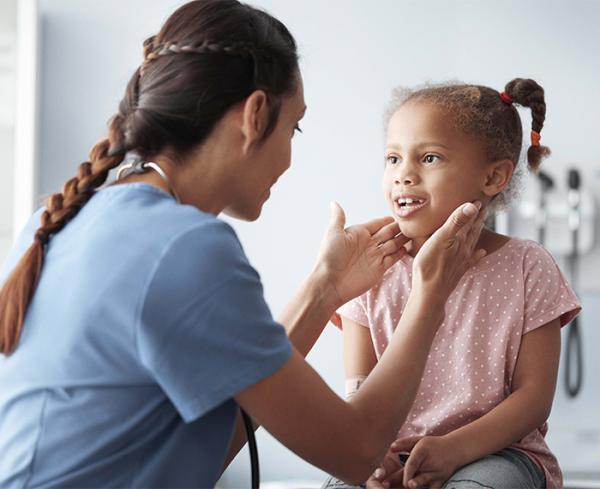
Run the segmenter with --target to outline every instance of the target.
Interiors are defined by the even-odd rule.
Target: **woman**
[[[270,188],[290,164],[290,140],[305,110],[295,42],[286,28],[270,15],[232,0],[200,0],[184,5],[169,18],[157,36],[146,41],[144,62],[132,77],[118,111],[109,124],[109,137],[96,144],[76,175],[35,214],[19,238],[0,276],[0,418],[0,487],[50,486],[71,487],[211,487],[244,441],[241,429],[235,428],[238,405],[299,456],[348,482],[364,481],[383,456],[412,403],[432,339],[444,315],[443,304],[465,269],[481,255],[473,249],[483,221],[472,203],[460,208],[415,259],[413,293],[388,352],[350,404],[337,397],[303,359],[338,306],[370,288],[404,252],[405,241],[389,218],[346,229],[342,210],[336,207],[315,268],[276,323],[263,300],[261,283],[230,226],[215,217],[222,212],[244,220],[257,219]],[[102,187],[110,171],[120,165],[129,153],[139,159],[120,168],[115,184]]]

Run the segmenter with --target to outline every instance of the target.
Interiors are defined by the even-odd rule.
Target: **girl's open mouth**
[[[397,215],[404,218],[410,216],[426,205],[426,200],[418,198],[400,198],[394,201]]]

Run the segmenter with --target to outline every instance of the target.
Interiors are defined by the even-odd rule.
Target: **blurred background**
[[[345,208],[349,224],[387,213],[380,189],[383,154],[382,114],[394,86],[455,79],[502,88],[513,77],[532,77],[546,89],[547,117],[541,138],[554,151],[543,167],[545,177],[527,176],[520,201],[490,224],[504,232],[542,241],[553,253],[569,277],[584,305],[577,336],[563,330],[563,358],[548,440],[567,475],[568,487],[600,487],[600,261],[598,201],[600,197],[600,144],[598,116],[600,112],[600,0],[549,1],[345,0],[258,0],[251,3],[272,13],[288,26],[299,44],[308,112],[295,139],[292,168],[279,182],[259,221],[251,225],[232,221],[253,264],[261,274],[268,302],[276,316],[311,267],[328,220],[329,200],[337,200]],[[154,33],[181,1],[111,0],[0,0],[0,260],[4,259],[14,237],[32,211],[41,204],[43,197],[61,188],[106,129],[106,123],[116,109],[129,78],[141,60],[143,39]],[[318,485],[326,475],[285,449],[261,429],[258,438],[264,487],[308,487]],[[343,392],[342,335],[329,325],[308,359],[338,394]],[[248,454],[244,450],[220,480],[221,488],[249,486]],[[529,112],[521,111],[526,134],[530,126]]]

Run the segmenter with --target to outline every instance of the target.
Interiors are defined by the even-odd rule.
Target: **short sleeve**
[[[146,292],[136,327],[138,353],[142,362],[186,421],[193,421],[242,391],[278,370],[289,359],[292,349],[284,328],[275,322],[264,299],[259,275],[249,263],[232,228],[222,221],[216,219],[206,224],[193,227],[172,240],[160,259]]]
[[[369,322],[366,308],[364,304],[364,295],[352,300],[341,306],[333,315],[330,320],[334,325],[341,329],[342,329],[342,324],[341,315],[361,325],[368,327]]]
[[[523,333],[527,333],[559,317],[561,327],[567,324],[577,316],[581,309],[581,305],[551,254],[538,244],[534,244],[526,253],[524,259],[524,292],[525,296],[524,315],[524,326]]]

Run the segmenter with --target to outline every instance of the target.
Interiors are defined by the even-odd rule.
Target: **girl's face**
[[[407,102],[396,111],[388,125],[385,156],[385,170],[383,176],[383,192],[403,234],[417,241],[426,239],[437,230],[460,204],[477,200],[487,201],[483,190],[489,177],[489,169],[482,149],[478,143],[453,126],[452,121],[444,111],[433,104],[425,102]]]

